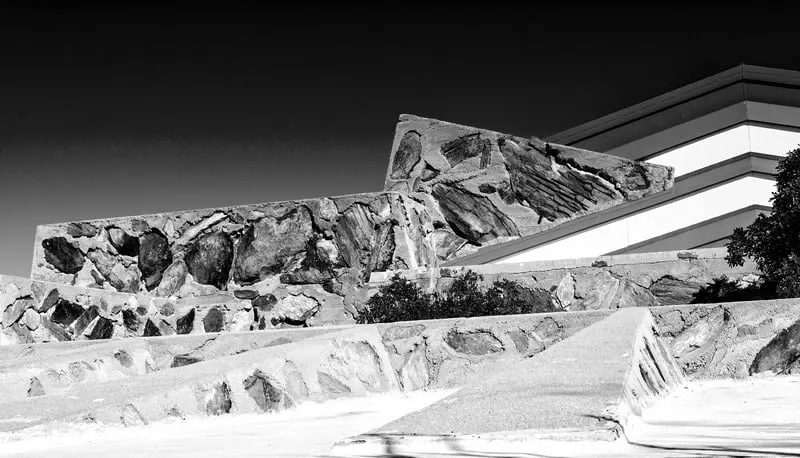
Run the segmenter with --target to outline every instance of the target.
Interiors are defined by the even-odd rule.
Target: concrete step
[[[142,375],[171,368],[234,355],[257,349],[300,341],[311,337],[347,329],[348,325],[327,327],[229,333],[218,333],[97,341],[69,342],[0,347],[0,355],[5,355],[6,359],[0,358],[0,397],[4,402],[49,394],[65,393],[77,385],[95,383]]]
[[[302,341],[253,350],[243,353],[185,366],[103,382],[78,384],[65,392],[0,403],[0,431],[15,431],[39,425],[63,422],[72,423],[94,422],[111,425],[120,424],[128,426],[149,423],[172,417],[188,417],[278,411],[309,400],[314,401],[369,393],[399,390],[400,386],[375,326],[361,326],[312,337]]]

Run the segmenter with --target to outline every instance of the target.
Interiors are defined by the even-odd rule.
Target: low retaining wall
[[[0,398],[5,402],[43,395],[63,393],[80,385],[122,379],[238,354],[263,348],[287,344],[324,334],[340,331],[346,327],[334,326],[315,328],[275,330],[241,333],[218,333],[101,341],[94,341],[96,345],[74,345],[79,342],[9,346],[0,347]]]
[[[158,298],[140,294],[122,293],[111,290],[80,287],[16,277],[0,275],[0,345],[38,343],[79,340],[97,340],[130,337],[142,337],[224,331],[242,331],[257,328],[257,311],[250,302],[226,296],[216,296],[181,300]]]
[[[499,367],[517,363],[524,358],[530,357],[569,337],[578,331],[611,315],[611,310],[568,313],[548,313],[402,322],[377,325],[388,354],[404,390],[428,388],[449,388],[462,385],[472,376],[494,370],[491,366]]]
[[[713,279],[724,275],[731,279],[746,281],[756,281],[759,273],[754,263],[748,262],[742,267],[730,267],[724,259],[727,253],[726,247],[694,250],[619,255],[567,260],[418,269],[372,273],[370,280],[370,295],[375,294],[380,286],[388,283],[391,277],[396,274],[413,281],[428,292],[445,290],[459,274],[470,270],[482,275],[484,285],[488,287],[496,280],[506,279],[516,281],[526,287],[548,291],[555,303],[566,311],[680,304],[690,303],[700,289],[712,283]]]
[[[4,402],[0,411],[0,431],[11,431],[57,422],[119,424],[127,426],[146,424],[171,417],[181,418],[280,411],[306,401],[318,401],[344,396],[397,390],[399,386],[374,326],[365,326],[307,339],[301,342],[253,350],[240,354],[167,370],[127,378],[122,384],[120,380],[75,385],[68,392]]]
[[[759,351],[782,331],[800,319],[800,298],[789,299],[713,304],[706,304],[654,307],[650,309],[657,323],[659,335],[689,378],[744,378],[749,376],[749,368]]]

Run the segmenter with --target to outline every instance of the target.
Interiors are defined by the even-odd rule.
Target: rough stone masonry
[[[401,115],[396,132],[384,189],[407,193],[443,215],[450,230],[437,233],[439,259],[453,259],[474,252],[481,246],[507,241],[539,232],[580,216],[601,211],[628,201],[636,200],[671,188],[674,181],[672,168],[641,162],[637,162],[573,147],[547,143],[535,137],[528,139],[411,115]]]
[[[77,286],[180,299],[198,297],[230,297],[251,302],[253,329],[352,322],[367,294],[366,284],[371,272],[438,266],[439,262],[468,254],[483,245],[497,243],[546,229],[577,216],[595,212],[668,189],[673,181],[671,168],[630,161],[593,152],[403,114],[398,125],[384,192],[344,196],[38,226],[31,278]]]

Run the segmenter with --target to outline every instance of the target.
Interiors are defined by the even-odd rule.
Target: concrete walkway
[[[575,438],[598,432],[614,431],[631,410],[637,411],[648,396],[657,396],[682,383],[682,378],[672,359],[658,348],[659,343],[652,334],[653,322],[650,312],[645,309],[623,309],[609,317],[582,330],[565,340],[532,357],[495,371],[479,374],[457,393],[429,407],[377,429],[373,433],[388,433],[438,435],[445,434],[481,434],[505,431],[533,430],[571,435]],[[645,375],[651,379],[649,384],[642,381]],[[629,394],[633,386],[636,398]]]

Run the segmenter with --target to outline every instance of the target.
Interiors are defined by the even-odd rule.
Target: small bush
[[[357,323],[363,324],[372,323],[429,319],[434,315],[433,305],[433,297],[425,292],[414,283],[395,274],[387,285],[382,285],[377,293],[367,300],[366,308],[360,312],[356,319]]]
[[[498,280],[485,292],[481,287],[482,276],[472,271],[468,271],[456,277],[447,290],[441,293],[426,293],[414,283],[395,274],[386,285],[381,286],[378,292],[369,299],[357,318],[357,323],[373,323],[418,320],[517,314],[547,312],[560,310],[549,292],[542,289],[529,289],[512,280]]]
[[[747,301],[762,300],[773,299],[777,297],[776,286],[773,282],[763,280],[749,284],[743,287],[737,281],[729,279],[724,275],[714,279],[712,283],[694,293],[692,303],[713,303]]]
[[[558,311],[559,309],[552,297],[546,290],[525,288],[514,281],[504,279],[495,282],[491,288],[485,293],[485,299],[488,310],[493,310],[495,315],[506,315],[515,314],[538,313]]]

